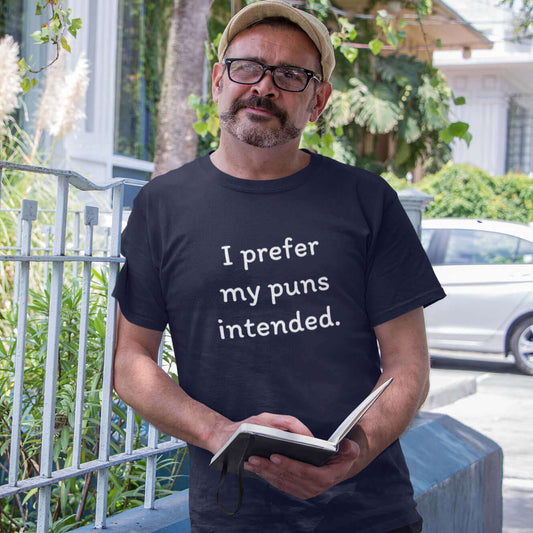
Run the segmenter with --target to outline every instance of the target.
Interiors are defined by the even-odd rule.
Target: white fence
[[[54,486],[68,479],[95,474],[97,480],[94,519],[96,529],[106,528],[110,468],[124,463],[147,459],[144,508],[153,508],[155,498],[157,459],[160,454],[185,447],[185,442],[160,436],[156,429],[149,426],[147,440],[140,449],[134,446],[136,429],[134,413],[128,407],[124,439],[119,439],[122,452],[111,454],[116,432],[113,428],[113,402],[118,402],[112,391],[112,376],[116,305],[111,295],[122,260],[120,256],[120,237],[122,225],[124,186],[129,185],[139,187],[145,182],[123,179],[114,179],[103,185],[97,185],[75,172],[11,164],[0,161],[0,178],[8,172],[30,173],[36,179],[53,177],[56,184],[56,195],[53,226],[44,246],[32,248],[32,235],[39,212],[37,201],[29,199],[22,200],[18,226],[18,239],[15,247],[0,250],[0,261],[11,266],[15,291],[11,308],[16,312],[16,331],[11,331],[11,339],[0,338],[0,342],[15,344],[8,390],[2,390],[3,401],[8,403],[11,417],[9,452],[3,468],[8,471],[7,482],[0,485],[0,499],[35,493],[37,503],[36,532],[47,533],[52,526],[51,494]],[[47,318],[46,347],[43,347],[42,390],[43,397],[38,475],[25,478],[21,470],[21,437],[25,430],[24,399],[28,392],[25,386],[26,350],[33,339],[28,337],[28,324],[33,280],[32,275],[38,273],[45,282],[44,289],[50,294]],[[103,352],[98,431],[94,438],[97,445],[97,458],[84,462],[85,455],[82,451],[82,431],[87,431],[85,387],[87,379],[86,370],[87,345],[93,272],[96,267],[105,272],[108,280],[105,313],[105,340]],[[60,336],[64,288],[70,281],[81,287],[81,300],[79,304],[79,337],[77,341],[77,372],[75,378],[75,412],[69,419],[74,423],[66,432],[58,431],[58,414],[56,408],[58,393],[58,365],[60,361]],[[75,190],[102,194],[105,201],[111,199],[111,228],[104,231],[103,245],[98,249],[94,245],[99,215],[98,207],[87,206],[84,210],[84,231],[82,231],[80,210],[69,211],[69,198],[76,195]],[[70,440],[63,446],[69,449],[69,460],[58,461],[54,450],[59,438]],[[0,186],[0,216],[5,195],[8,191]],[[65,269],[66,264],[72,265],[72,271]],[[93,255],[96,249],[101,255]]]

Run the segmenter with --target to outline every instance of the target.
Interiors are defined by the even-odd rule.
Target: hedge
[[[448,217],[480,218],[506,220],[524,223],[533,222],[533,179],[523,174],[510,173],[503,176],[493,176],[472,165],[462,164],[449,164],[436,173],[425,177],[420,183],[413,186],[433,196],[434,200],[428,207],[424,215],[429,218]],[[405,188],[406,182],[390,175],[383,176],[395,189]]]

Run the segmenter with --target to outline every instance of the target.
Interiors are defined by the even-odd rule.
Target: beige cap
[[[302,29],[314,43],[321,55],[321,61],[323,80],[328,82],[335,65],[334,51],[328,30],[325,25],[314,16],[302,10],[293,7],[281,0],[261,0],[247,6],[234,15],[224,30],[218,49],[218,57],[221,62],[228,46],[235,36],[248,27],[266,18],[275,17],[282,17],[290,20]]]

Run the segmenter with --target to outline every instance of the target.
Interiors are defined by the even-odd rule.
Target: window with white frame
[[[507,154],[506,171],[521,172],[527,174],[533,173],[533,108],[521,105],[516,99],[512,99],[509,108],[507,146]]]
[[[119,0],[118,9],[117,47],[114,149],[115,154],[127,156],[146,161],[152,161],[154,157],[157,107],[160,97],[166,45],[170,21],[171,0]]]

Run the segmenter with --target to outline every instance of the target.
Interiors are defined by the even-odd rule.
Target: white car
[[[522,372],[533,375],[533,226],[501,221],[447,218],[424,220],[422,224],[422,242],[438,278],[447,294],[446,298],[428,307],[425,311],[429,348],[466,351],[501,353],[514,356],[516,365]]]

